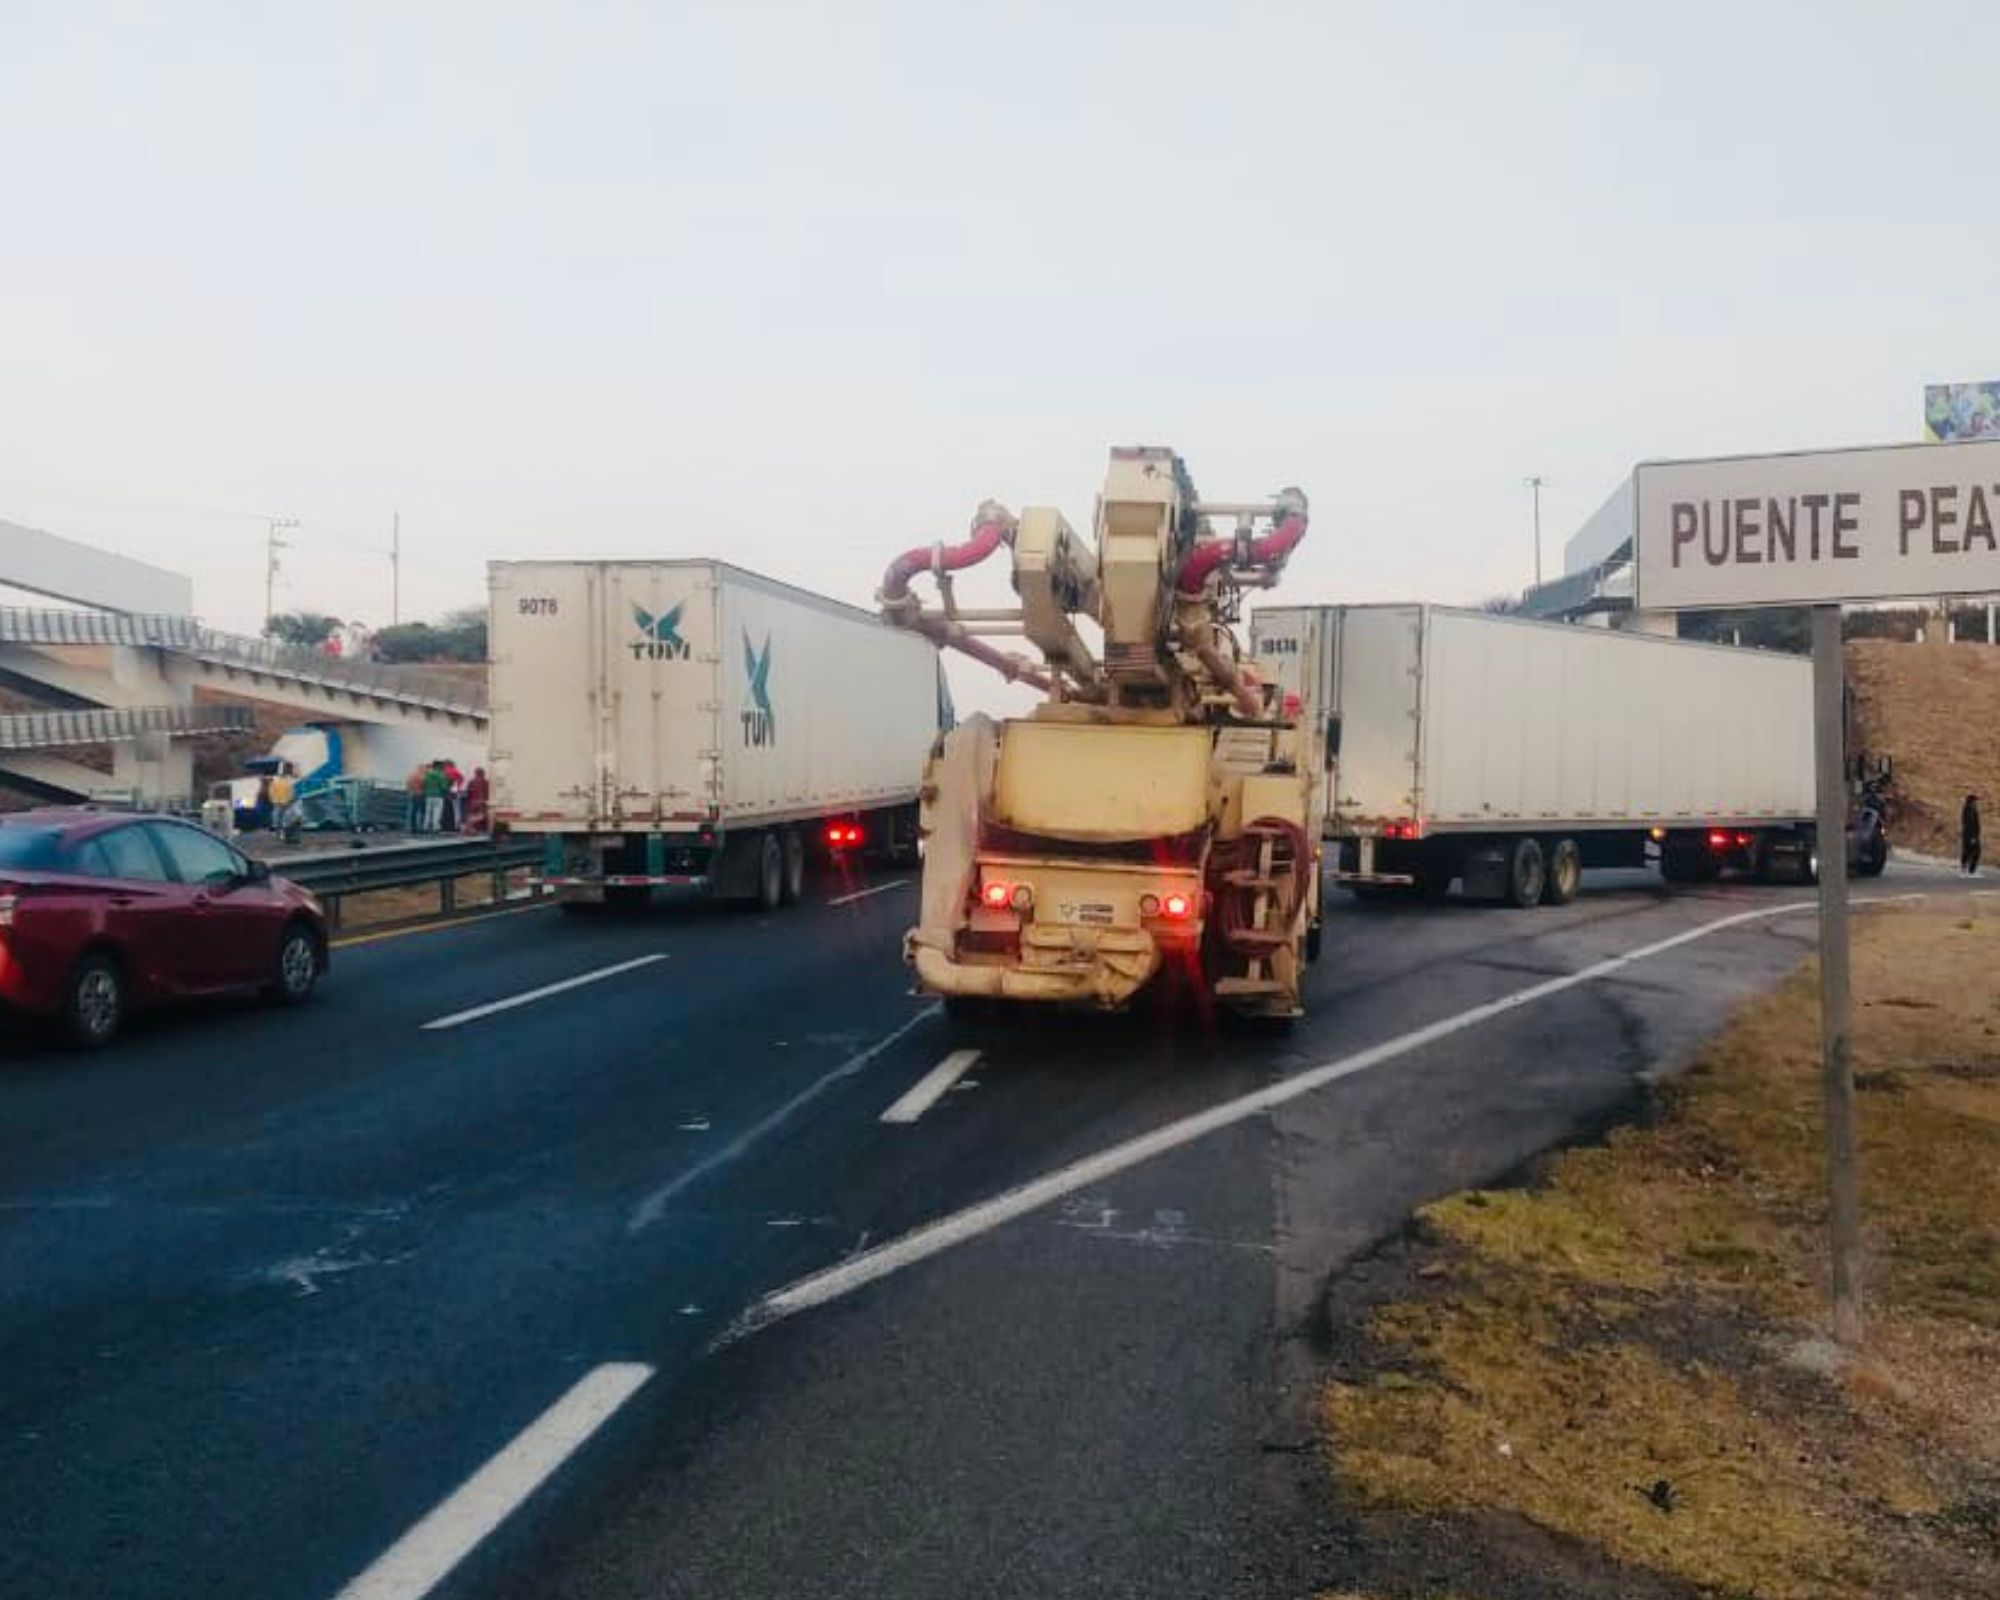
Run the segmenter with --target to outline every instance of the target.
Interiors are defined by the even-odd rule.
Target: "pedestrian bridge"
[[[488,727],[484,677],[343,658],[213,629],[176,609],[192,593],[186,579],[36,530],[0,522],[0,585],[94,608],[0,606],[0,686],[16,690],[39,708],[0,716],[0,780],[41,796],[82,798],[109,789],[177,803],[192,799],[192,757],[182,740],[194,734],[248,729],[253,721],[247,708],[196,703],[194,690],[205,689],[281,705],[314,719],[440,730],[478,738]],[[70,746],[108,744],[114,752],[111,777],[54,753]],[[133,609],[144,601],[163,605],[159,610]]]

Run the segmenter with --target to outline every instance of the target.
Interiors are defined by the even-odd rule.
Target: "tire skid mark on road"
[[[1729,930],[1773,919],[1817,911],[1815,898],[1756,908],[1718,918],[1446,1017],[1354,1053],[1292,1075],[1262,1089],[1170,1123],[941,1218],[765,1295],[718,1336],[711,1348],[721,1348],[794,1315],[832,1301],[1194,1141],[1540,1001],[1609,978],[1633,966]],[[1897,895],[1853,897],[1855,907],[1933,898],[1921,891]]]
[[[634,1209],[627,1225],[627,1234],[637,1234],[660,1220],[674,1199],[718,1169],[741,1158],[758,1143],[840,1082],[854,1076],[903,1038],[941,1012],[941,1005],[932,1002],[872,1045],[851,1056],[773,1110],[720,1149],[645,1196]]]

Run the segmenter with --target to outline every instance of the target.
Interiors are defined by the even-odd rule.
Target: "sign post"
[[[1851,994],[1848,881],[1846,867],[1847,801],[1842,608],[1826,603],[1812,607],[1820,965],[1821,970],[1822,1070],[1829,1196],[1833,1336],[1845,1346],[1858,1346],[1862,1335],[1859,1199],[1850,1023]]]
[[[1841,607],[1843,603],[2000,593],[2000,438],[1965,442],[1643,464],[1633,472],[1635,603],[1642,611],[1810,606],[1812,618],[1824,1107],[1826,1121],[1833,1330],[1840,1342],[1855,1345],[1862,1335],[1860,1219],[1852,1058],[1847,863],[1847,783]]]

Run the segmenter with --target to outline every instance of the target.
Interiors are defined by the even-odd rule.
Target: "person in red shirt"
[[[481,766],[476,768],[464,791],[463,823],[466,832],[485,833],[490,829],[490,784],[485,768]]]

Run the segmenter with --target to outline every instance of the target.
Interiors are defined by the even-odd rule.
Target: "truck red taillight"
[[[862,828],[856,823],[835,821],[828,824],[823,832],[828,847],[838,850],[857,847],[862,844],[864,837]]]

